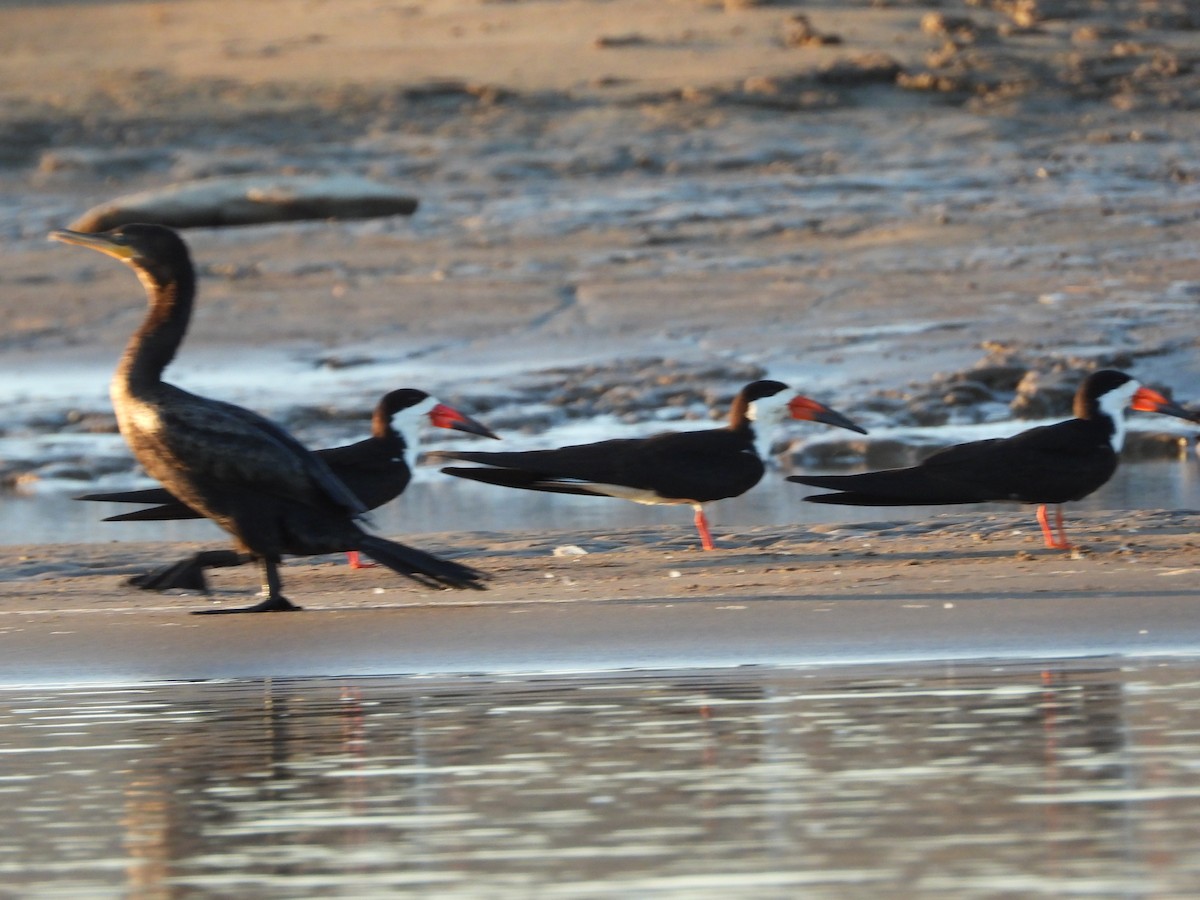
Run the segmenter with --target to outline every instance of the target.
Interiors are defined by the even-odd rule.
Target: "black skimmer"
[[[441,470],[447,474],[500,486],[559,493],[613,497],[645,504],[685,504],[694,507],[696,525],[704,550],[715,549],[702,505],[709,502],[739,496],[758,483],[764,473],[773,428],[786,417],[814,421],[866,433],[847,417],[812,399],[791,393],[786,383],[761,379],[745,386],[734,399],[726,427],[695,431],[662,433],[647,438],[617,439],[553,449],[511,452],[433,451],[430,459],[449,459],[477,463],[483,467],[448,467]]]
[[[1100,370],[1088,375],[1074,396],[1074,419],[1033,428],[1007,438],[974,441],[945,448],[913,467],[839,476],[791,475],[786,480],[839,492],[804,497],[816,503],[870,506],[938,505],[1000,501],[1013,501],[1038,504],[1037,516],[1047,548],[1070,549],[1063,527],[1062,504],[1085,497],[1106,483],[1116,470],[1125,435],[1125,408],[1187,418],[1193,417],[1186,409],[1120,371]],[[1047,506],[1055,505],[1057,537],[1052,533],[1047,514]]]
[[[399,496],[407,487],[417,455],[420,430],[423,423],[493,438],[498,437],[476,420],[421,390],[406,388],[389,392],[379,400],[373,411],[370,437],[349,445],[316,451],[334,473],[358,498],[368,510],[376,509]],[[200,551],[190,557],[131,578],[130,584],[149,590],[181,589],[207,591],[205,568],[237,566],[250,561],[250,557],[235,550]],[[204,518],[201,514],[176,498],[164,487],[140,490],[88,494],[75,498],[81,500],[126,503],[154,504],[146,508],[107,517],[103,521],[154,521]],[[353,568],[363,567],[357,551],[349,551],[350,563]]]
[[[327,463],[270,420],[235,405],[191,394],[162,380],[162,372],[173,359],[187,331],[196,292],[195,273],[186,244],[173,230],[157,225],[133,224],[94,234],[69,231],[53,231],[50,238],[100,251],[132,267],[144,287],[149,306],[145,319],[129,340],[109,387],[120,431],[142,467],[175,497],[231,533],[239,550],[261,562],[265,599],[255,605],[234,610],[204,610],[199,612],[268,612],[298,609],[282,593],[278,569],[283,554],[311,555],[359,549],[399,573],[425,584],[482,589],[482,572],[365,532],[356,521],[367,512],[361,500],[333,474]]]

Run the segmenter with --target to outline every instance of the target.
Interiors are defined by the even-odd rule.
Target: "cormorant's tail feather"
[[[356,549],[367,554],[373,559],[399,573],[426,585],[466,589],[485,590],[486,586],[482,582],[488,577],[484,573],[465,565],[437,557],[425,552],[375,535],[365,534]]]

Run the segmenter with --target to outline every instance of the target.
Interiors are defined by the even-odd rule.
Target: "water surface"
[[[0,789],[5,795],[0,874],[21,896],[158,898],[171,896],[288,897],[880,897],[1184,897],[1200,880],[1200,670],[1195,662],[1117,663],[1097,659],[1084,664],[817,670],[756,668],[562,677],[321,679],[9,688],[0,693]]]
[[[693,515],[688,507],[649,507],[609,498],[581,497],[499,488],[445,476],[423,467],[402,497],[370,514],[376,530],[385,535],[418,535],[424,533],[488,531],[500,532],[575,531],[581,541],[597,530],[663,525],[689,525]],[[69,543],[117,541],[228,541],[222,530],[207,521],[105,523],[101,518],[138,508],[130,505],[74,501],[68,491],[47,491],[30,494],[5,494],[0,522],[0,544]],[[832,522],[924,521],[940,515],[977,516],[982,524],[992,512],[1027,514],[1028,529],[1037,530],[1032,508],[1008,504],[888,508],[821,506],[803,501],[805,495],[821,491],[784,481],[782,472],[772,471],[746,495],[710,505],[708,513],[716,538],[745,527],[795,524],[801,528]],[[1068,528],[1072,511],[1151,509],[1200,509],[1200,467],[1192,460],[1123,464],[1109,483],[1081,502],[1066,505]],[[123,483],[110,489],[127,489],[131,484]],[[76,491],[96,489],[87,484]]]

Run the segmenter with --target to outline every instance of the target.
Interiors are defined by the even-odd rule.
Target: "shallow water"
[[[73,687],[25,686],[0,693],[0,790],[5,794],[0,873],[22,896],[159,898],[168,896],[737,897],[1019,896],[1162,897],[1190,895],[1200,877],[1200,670],[1194,661],[1120,665],[1097,661],[1039,668],[995,666],[817,670],[741,669],[564,677],[315,679]]]
[[[388,535],[475,531],[515,532],[544,531],[578,531],[581,542],[597,530],[662,525],[689,525],[693,515],[688,507],[649,507],[607,498],[583,497],[504,489],[446,477],[425,468],[401,498],[370,514],[376,531]],[[104,542],[123,540],[152,541],[226,541],[225,534],[209,522],[105,523],[101,518],[137,507],[120,504],[77,502],[66,492],[48,491],[29,495],[5,495],[0,520],[0,544]],[[793,524],[804,527],[827,522],[892,522],[919,521],[948,514],[978,514],[982,523],[992,509],[1013,512],[1022,508],[1008,504],[951,507],[859,508],[805,503],[803,496],[819,491],[783,481],[779,473],[771,473],[757,487],[741,497],[712,504],[708,513],[716,538],[745,527]],[[1194,459],[1124,464],[1108,484],[1083,501],[1067,506],[1069,528],[1071,510],[1200,509],[1200,469]],[[1029,529],[1037,530],[1032,508],[1028,508]]]

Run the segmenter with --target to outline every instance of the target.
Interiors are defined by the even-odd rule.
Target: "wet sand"
[[[231,3],[0,4],[0,116],[15,134],[0,167],[6,250],[0,303],[7,434],[38,438],[108,424],[105,379],[143,308],[139,287],[120,265],[45,243],[44,234],[112,196],[212,174],[355,172],[410,187],[422,206],[412,219],[294,224],[188,233],[201,271],[199,310],[171,379],[286,419],[298,406],[322,404],[350,423],[385,388],[419,383],[525,438],[563,424],[564,406],[539,406],[525,390],[548,366],[599,367],[591,381],[618,383],[649,356],[707,375],[678,407],[682,417],[702,417],[747,365],[785,379],[876,427],[907,408],[888,392],[922,395],[944,374],[999,359],[1046,372],[1118,364],[1192,402],[1200,398],[1195,308],[1200,292],[1200,192],[1191,156],[1200,131],[1188,46],[1196,27],[1119,2],[1084,17],[1045,6],[1042,21],[1023,24],[1002,12],[963,7],[978,26],[970,41],[922,23],[933,4],[816,9],[780,3],[537,3],[281,4],[270,18]],[[878,530],[761,527],[724,535],[721,553],[699,554],[689,529],[426,534],[413,522],[405,541],[469,561],[495,576],[486,595],[427,593],[385,572],[349,572],[331,559],[289,563],[284,584],[308,612],[290,617],[194,619],[190,608],[244,602],[255,580],[250,570],[217,573],[218,600],[147,596],[122,585],[127,573],[189,550],[181,545],[13,546],[0,549],[0,626],[13,636],[2,680],[557,669],[717,664],[1103,653],[1192,653],[1200,647],[1185,613],[1196,598],[1196,515],[1154,510],[1075,519],[1081,557],[1041,549],[1029,513],[908,523],[888,512]],[[842,43],[789,46],[784,36],[798,11]],[[874,53],[887,53],[907,78],[881,74]],[[587,557],[554,559],[561,544],[585,544]],[[623,413],[650,430],[658,409]],[[966,407],[961,420],[998,411]]]
[[[835,665],[918,661],[1193,655],[1200,646],[1200,623],[1195,616],[1199,514],[1192,511],[1085,515],[1071,520],[1076,552],[1044,551],[1030,517],[950,515],[932,525],[900,522],[801,528],[761,527],[719,536],[719,551],[700,552],[689,529],[667,527],[582,536],[577,533],[422,535],[421,547],[477,565],[493,576],[487,592],[425,591],[382,569],[353,571],[335,557],[298,561],[285,567],[285,589],[305,612],[253,616],[192,616],[194,610],[245,605],[257,574],[250,568],[211,571],[212,596],[142,593],[124,584],[127,575],[201,545],[131,544],[5,548],[0,558],[10,575],[0,586],[0,627],[12,639],[0,671],[4,682],[453,673],[536,673],[744,665]],[[555,555],[582,542],[587,555]]]

